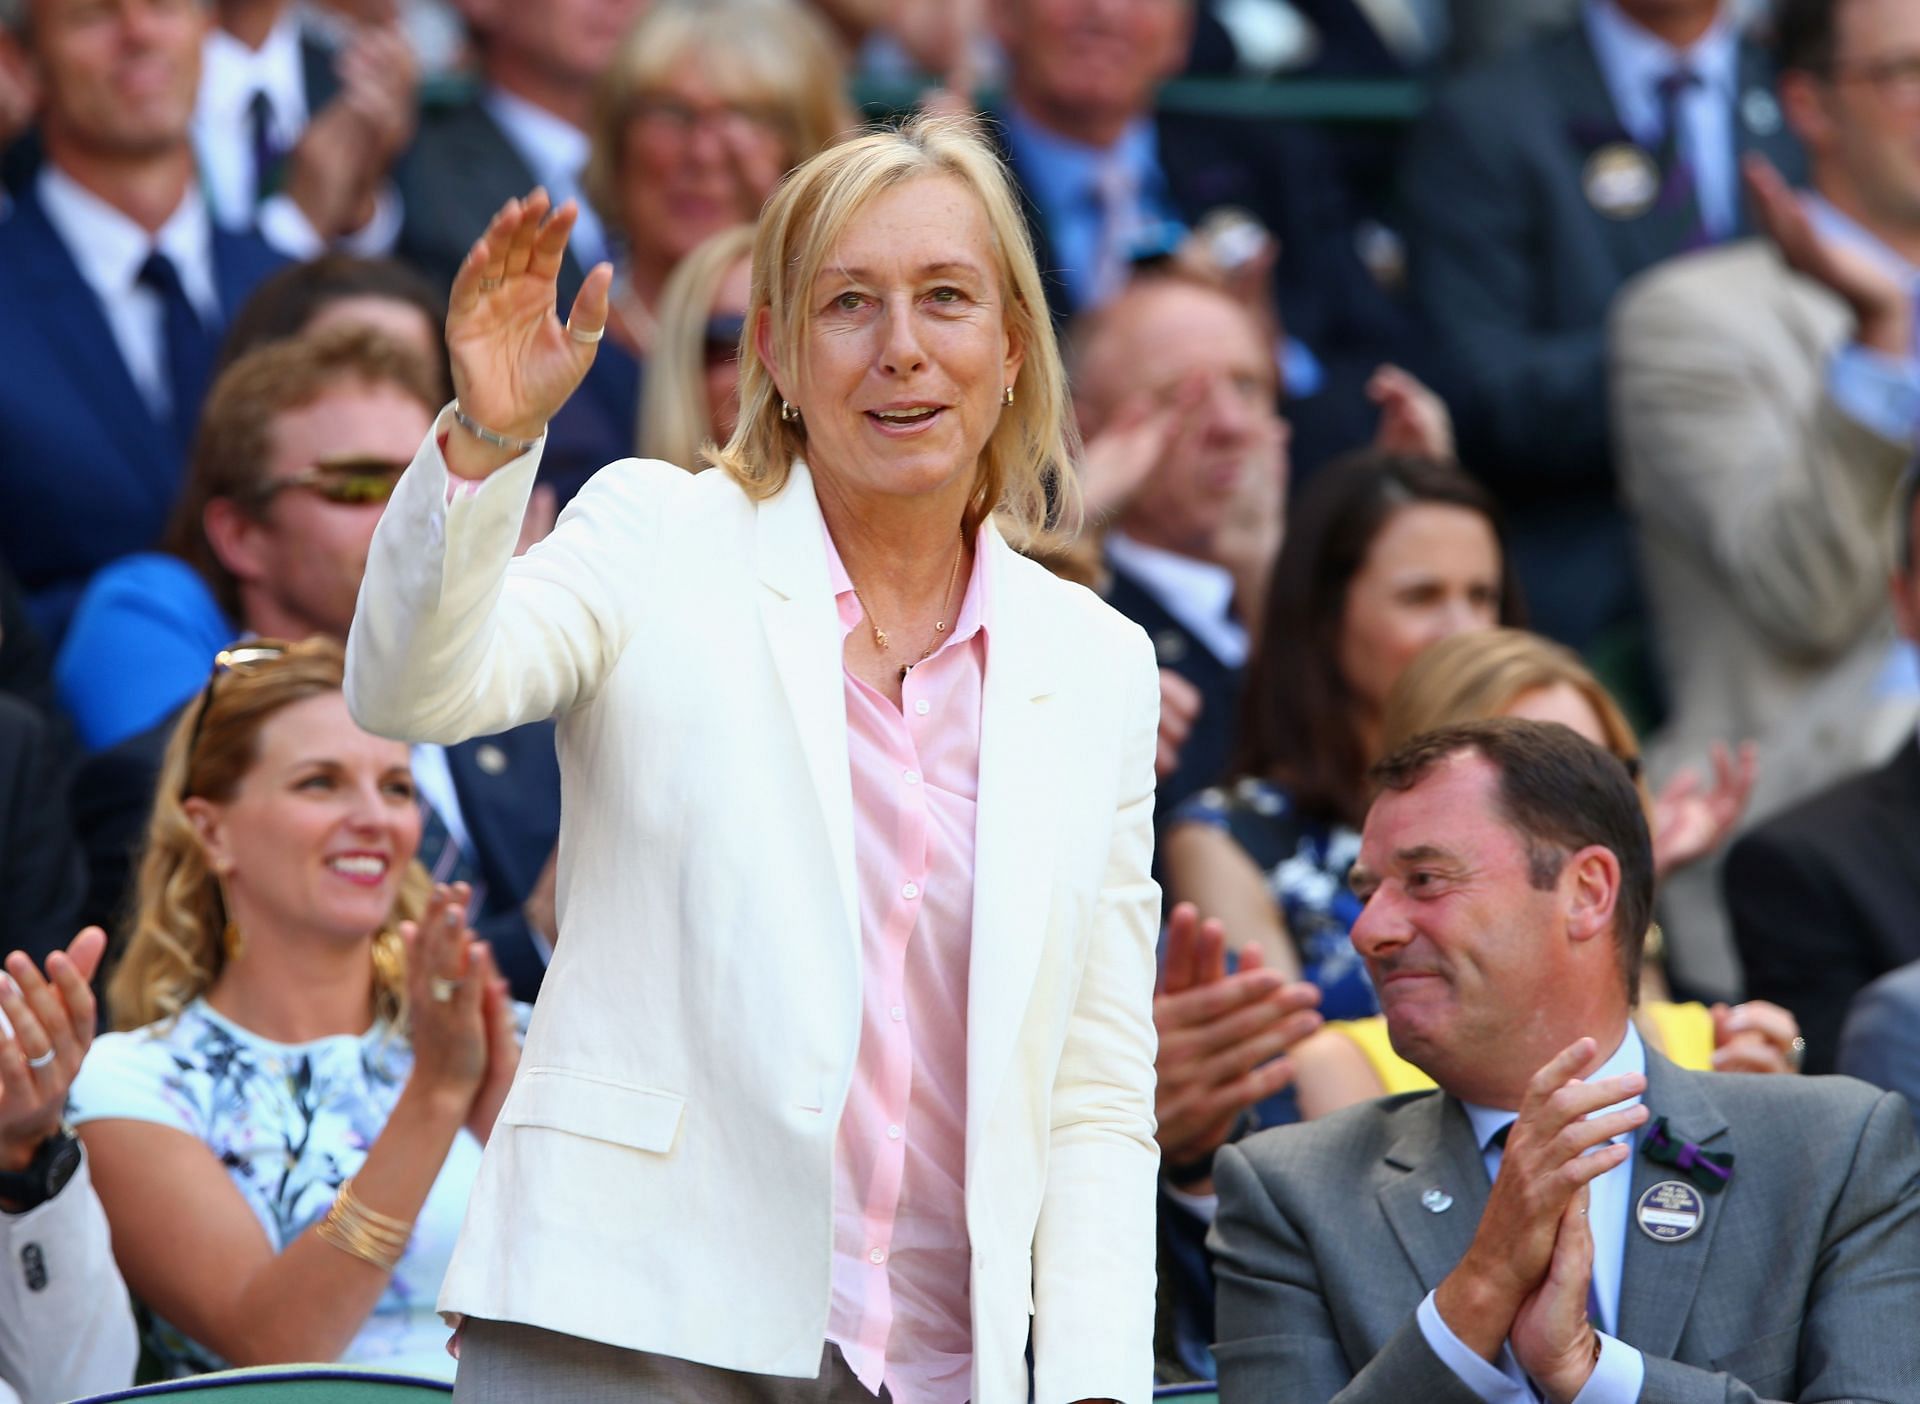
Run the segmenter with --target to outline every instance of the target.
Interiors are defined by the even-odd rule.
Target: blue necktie
[[[1683,131],[1683,103],[1688,94],[1701,85],[1701,79],[1692,70],[1680,67],[1659,80],[1658,91],[1664,128],[1658,156],[1662,180],[1657,207],[1681,237],[1676,252],[1691,252],[1705,247],[1712,242],[1701,205],[1697,172],[1686,150]]]
[[[282,182],[285,153],[274,136],[272,105],[265,91],[255,91],[249,105],[254,185],[254,201],[257,206],[279,191]]]
[[[163,335],[170,402],[170,421],[183,456],[190,451],[199,411],[209,380],[215,352],[214,340],[185,294],[177,269],[164,254],[155,249],[142,266],[137,281],[160,297],[163,310]]]

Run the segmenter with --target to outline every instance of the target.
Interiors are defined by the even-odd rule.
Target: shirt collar
[[[990,584],[991,573],[987,567],[987,559],[995,538],[991,523],[982,523],[975,536],[975,556],[966,585],[959,614],[946,640],[935,653],[967,640],[975,634],[987,632],[991,613]],[[865,618],[864,611],[847,570],[823,518],[822,534],[826,550],[830,588],[834,594],[844,637]]]
[[[1674,48],[1627,17],[1613,0],[1588,0],[1584,14],[1587,34],[1618,106],[1641,112],[1657,101],[1658,83],[1679,67],[1691,69],[1707,88],[1731,99],[1738,92],[1740,36],[1728,4],[1723,3],[1715,22],[1702,37],[1686,50]]]
[[[1624,1038],[1603,1065],[1584,1080],[1594,1081],[1609,1077],[1635,1073],[1644,1074],[1646,1066],[1645,1047],[1630,1017]],[[1474,1131],[1477,1145],[1484,1153],[1495,1134],[1518,1118],[1514,1110],[1489,1107],[1462,1101]],[[1637,1095],[1593,1114],[1599,1115],[1633,1105],[1642,1099]]]
[[[217,310],[218,301],[211,273],[211,222],[196,186],[189,189],[178,208],[152,237],[135,221],[66,175],[57,165],[49,161],[38,175],[36,187],[41,206],[89,286],[104,300],[121,296],[133,288],[149,254],[158,248],[174,264],[188,298],[203,315]]]
[[[1902,281],[1916,297],[1920,299],[1920,268],[1818,194],[1809,193],[1803,199],[1810,218],[1821,235],[1871,260],[1884,271]]]
[[[1105,543],[1108,556],[1172,610],[1177,602],[1187,610],[1210,619],[1229,620],[1236,587],[1233,575],[1224,566],[1143,543],[1116,529],[1109,532]]]
[[[1158,167],[1157,135],[1151,118],[1143,115],[1127,125],[1111,146],[1097,147],[1073,140],[1043,127],[1011,101],[1004,112],[1003,125],[1010,146],[1033,176],[1029,186],[1037,200],[1050,206],[1094,192],[1104,169],[1116,163],[1135,177],[1138,188],[1146,189]]]
[[[203,70],[199,93],[200,120],[204,123],[245,120],[256,91],[265,93],[273,115],[274,136],[288,142],[307,124],[308,108],[299,19],[293,6],[288,8],[258,50],[252,49],[222,27],[214,26],[203,45]]]
[[[571,189],[580,177],[590,155],[590,138],[567,120],[511,92],[492,85],[485,94],[484,106],[534,173],[549,188]]]

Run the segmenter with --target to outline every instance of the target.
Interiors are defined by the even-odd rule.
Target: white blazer
[[[442,1308],[758,1374],[813,1376],[828,1322],[834,1134],[857,1056],[861,959],[840,627],[829,582],[821,515],[804,464],[777,496],[756,503],[728,476],[627,459],[597,473],[538,548],[511,558],[539,449],[454,498],[433,434],[401,481],[376,532],[348,646],[346,698],[360,724],[391,737],[446,743],[557,715],[563,796],[558,892],[561,937],[441,1295]],[[1025,1400],[1030,1313],[1037,1400],[1149,1399],[1154,1271],[1153,981],[1160,894],[1149,876],[1158,686],[1147,638],[1085,590],[1059,581],[988,533],[993,611],[983,702],[967,1049],[966,1213],[971,1244],[975,1404]]]

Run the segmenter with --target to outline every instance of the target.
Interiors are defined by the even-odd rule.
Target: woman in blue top
[[[1425,646],[1458,632],[1519,622],[1521,609],[1492,498],[1452,463],[1369,452],[1331,465],[1314,477],[1291,510],[1245,692],[1234,772],[1221,786],[1200,793],[1176,811],[1161,850],[1170,901],[1191,901],[1241,941],[1258,941],[1269,966],[1321,986],[1321,1012],[1332,1020],[1376,1013],[1374,993],[1347,936],[1360,907],[1346,885],[1367,803],[1365,773],[1377,753],[1383,702],[1400,673]]]
[[[170,1377],[238,1364],[339,1359],[452,1377],[435,1301],[487,1135],[518,1063],[517,1018],[487,951],[461,919],[462,888],[429,890],[414,857],[422,825],[404,745],[361,732],[345,710],[341,645],[319,637],[294,646],[260,642],[231,650],[176,729],[166,757],[142,868],[133,936],[108,988],[117,1031],[96,1041],[72,1089],[69,1115],[86,1147],[123,1276],[150,1314],[146,1351]]]

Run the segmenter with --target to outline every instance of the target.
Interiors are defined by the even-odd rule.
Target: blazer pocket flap
[[[521,1073],[499,1115],[502,1124],[552,1129],[650,1152],[663,1153],[671,1151],[682,1116],[685,1098],[675,1093],[618,1083],[558,1069],[534,1068]]]

